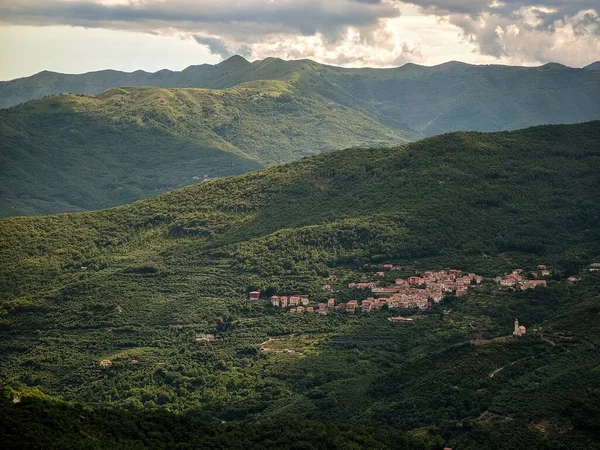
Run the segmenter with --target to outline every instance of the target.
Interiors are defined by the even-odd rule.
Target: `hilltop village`
[[[314,302],[305,296],[282,296],[274,295],[270,297],[270,302],[273,307],[288,309],[290,313],[317,313],[326,316],[329,312],[338,311],[352,314],[359,311],[366,313],[387,307],[389,309],[406,309],[413,308],[422,311],[443,300],[445,296],[450,295],[461,297],[468,295],[469,290],[483,283],[484,277],[474,273],[464,273],[456,268],[437,271],[417,271],[414,276],[406,278],[396,278],[394,283],[386,285],[382,281],[354,282],[346,284],[348,288],[368,290],[373,294],[365,299],[359,304],[358,300],[350,300],[346,302],[337,302],[335,298],[329,298],[327,302]],[[511,273],[493,278],[499,289],[513,289],[518,288],[524,290],[547,286],[546,278],[552,273],[545,265],[539,265],[537,271],[527,273],[522,269],[515,269]],[[381,271],[375,273],[374,277],[380,280],[386,275],[386,271],[394,270],[394,266],[390,264],[384,264]],[[248,300],[255,301],[261,298],[261,291],[251,291]],[[333,293],[332,286],[327,284],[322,286],[323,291]],[[571,277],[568,282],[576,282],[575,278]]]

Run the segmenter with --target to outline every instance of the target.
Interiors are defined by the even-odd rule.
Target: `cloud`
[[[193,38],[198,44],[206,46],[212,53],[225,58],[235,53],[251,56],[261,55],[268,48],[281,50],[274,56],[296,55],[306,57],[319,53],[329,56],[324,62],[353,61],[366,61],[366,46],[389,46],[389,43],[372,41],[374,36],[380,36],[385,20],[401,15],[392,0],[207,0],[200,1],[184,0],[0,0],[0,23],[35,25],[65,25],[147,32],[154,34],[178,34],[185,38]],[[390,61],[398,59],[398,51],[391,51]],[[306,48],[306,53],[299,53],[301,48]],[[357,57],[351,56],[356,49]]]
[[[0,0],[0,23],[38,26],[63,25],[133,31],[191,39],[223,58],[238,53],[250,58],[273,56],[288,58],[312,58],[325,63],[349,65],[393,66],[409,61],[426,62],[431,48],[443,53],[444,46],[456,48],[453,42],[461,39],[465,54],[472,49],[484,57],[512,63],[532,63],[557,61],[572,65],[588,64],[600,51],[600,22],[596,0],[293,0]],[[428,18],[445,30],[441,43],[432,45],[427,31],[406,25],[411,20],[418,24],[421,18]],[[420,11],[419,16],[403,17],[401,11]]]
[[[226,59],[236,54],[246,57],[250,55],[251,49],[246,45],[240,46],[235,49],[230,48],[226,42],[222,39],[214,37],[206,36],[194,35],[193,38],[198,44],[206,46],[213,55],[217,55],[225,59]]]
[[[205,0],[201,1],[183,0],[144,0],[120,2],[103,2],[96,0],[0,0],[0,20],[5,23],[51,25],[62,24],[124,29],[149,27],[170,28],[182,30],[206,30],[215,32],[225,26],[231,34],[236,34],[235,27],[242,33],[252,35],[276,32],[285,32],[311,36],[318,32],[327,33],[340,27],[374,25],[381,18],[398,16],[398,11],[391,3],[378,1],[336,0],[321,1],[317,0],[299,0],[295,1],[281,0]]]
[[[432,14],[458,27],[464,39],[477,46],[479,53],[499,58],[504,58],[510,61],[529,63],[557,61],[576,66],[585,64],[600,53],[600,8],[597,0],[496,0],[492,1],[470,0],[409,0],[414,4],[419,6],[424,14]]]

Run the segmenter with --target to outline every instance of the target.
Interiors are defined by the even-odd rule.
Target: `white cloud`
[[[237,52],[252,60],[272,56],[290,59],[309,58],[325,63],[352,66],[390,67],[409,62],[433,64],[455,59],[478,63],[536,64],[551,61],[577,66],[588,64],[600,55],[600,35],[597,0],[409,0],[203,0],[0,0],[0,22],[8,26],[48,27],[67,26],[147,34],[159,37],[182,39],[187,45],[191,42],[223,59]]]

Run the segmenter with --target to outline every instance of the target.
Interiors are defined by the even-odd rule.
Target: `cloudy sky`
[[[533,65],[554,61],[578,68],[600,59],[600,0],[594,0],[308,0],[0,0],[0,79],[6,80],[46,70],[74,73],[110,68],[129,71],[139,69],[154,71],[163,68],[179,70],[193,64],[216,63],[234,54],[240,54],[250,60],[273,56],[289,59],[306,58],[333,65],[384,67],[398,66],[408,62],[431,65],[453,60],[475,63],[491,63]]]

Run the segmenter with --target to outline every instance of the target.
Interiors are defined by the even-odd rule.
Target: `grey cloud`
[[[542,22],[535,28],[552,30],[556,21],[577,15],[581,11],[591,10],[600,11],[600,5],[597,0],[501,0],[496,2],[496,6],[492,6],[492,0],[407,0],[411,3],[421,7],[424,12],[437,15],[446,16],[457,14],[462,14],[477,17],[484,13],[492,14],[497,16],[518,19],[519,15],[518,11],[526,7],[540,7],[555,10],[552,12],[537,11],[537,16]]]
[[[216,38],[211,37],[207,37],[195,35],[193,37],[198,44],[207,46],[212,54],[218,55],[224,58],[227,58],[231,56],[236,52],[231,51],[228,47],[223,40]]]
[[[264,0],[246,0],[242,2],[231,0],[209,0],[201,2],[187,0],[172,0],[157,2],[144,2],[112,5],[108,4],[101,4],[91,0],[77,0],[68,2],[57,0],[37,0],[21,1],[0,0],[0,21],[13,24],[38,24],[42,25],[57,24],[92,26],[123,29],[138,28],[144,23],[179,29],[203,28],[215,24],[232,27],[237,26],[243,27],[247,24],[260,24],[264,32],[280,32],[284,30],[305,35],[311,35],[318,31],[323,31],[342,26],[360,26],[373,25],[381,18],[398,16],[398,12],[391,4],[374,1],[338,0],[319,1],[315,0],[300,0],[292,2],[271,2]]]
[[[228,58],[236,54],[247,57],[251,54],[251,49],[247,45],[243,45],[235,49],[229,47],[224,40],[218,38],[195,35],[193,37],[198,44],[207,46],[209,50],[212,54],[220,56],[224,59]]]
[[[498,6],[492,7],[492,0],[408,0],[407,2],[420,6],[433,12],[434,11],[445,15],[453,13],[476,15],[485,11],[512,11],[522,7],[533,6],[543,6],[559,10],[566,14],[572,15],[582,10],[593,9],[598,9],[598,0],[511,0],[497,1],[505,6]]]

